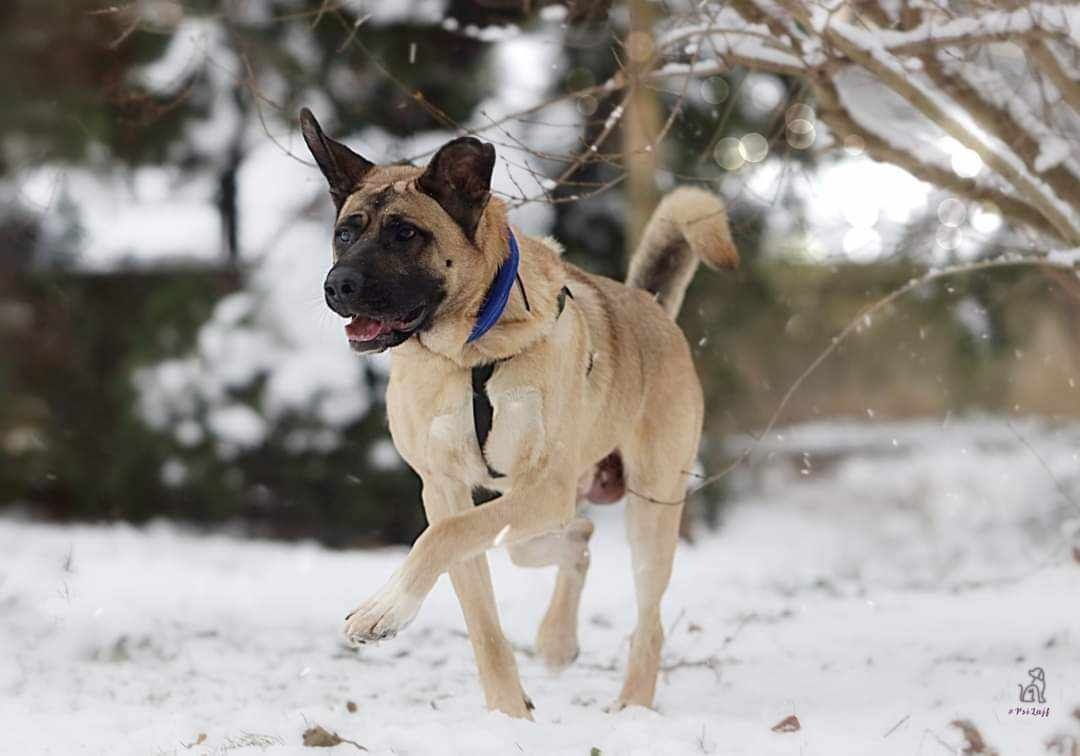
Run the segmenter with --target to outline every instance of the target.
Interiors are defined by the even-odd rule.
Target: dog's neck
[[[527,350],[530,346],[544,338],[554,327],[558,313],[559,292],[564,284],[564,270],[557,254],[550,246],[539,240],[516,233],[520,251],[517,281],[512,289],[508,303],[499,321],[482,337],[461,348],[462,364],[469,367],[509,358]]]
[[[497,322],[485,333],[473,342],[468,341],[489,289],[506,257],[493,261],[487,285],[465,309],[467,317],[440,323],[395,349],[392,354],[407,354],[416,349],[437,354],[464,368],[511,358],[545,337],[554,326],[558,312],[558,297],[564,282],[564,270],[557,252],[547,243],[515,232],[519,250],[519,261],[516,279],[511,288],[508,301]],[[485,214],[486,227],[479,230],[486,233],[489,244],[501,244],[508,257],[510,231],[500,202]]]
[[[509,253],[506,260],[500,265],[477,316],[473,329],[466,342],[471,343],[480,338],[499,321],[508,303],[512,288],[516,285],[520,291],[526,311],[531,311],[526,291],[519,272],[520,252],[516,237],[512,229],[508,228],[508,241]]]

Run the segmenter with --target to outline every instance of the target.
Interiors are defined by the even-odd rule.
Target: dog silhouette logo
[[[1019,700],[1023,703],[1045,703],[1045,676],[1044,671],[1040,666],[1027,670],[1031,679],[1028,683],[1019,685]]]

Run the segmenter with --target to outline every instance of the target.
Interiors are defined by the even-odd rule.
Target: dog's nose
[[[345,309],[360,291],[360,278],[359,274],[346,268],[339,267],[330,271],[324,283],[324,290],[328,304],[335,310]]]

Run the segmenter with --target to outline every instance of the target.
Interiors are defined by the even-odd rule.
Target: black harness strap
[[[484,448],[492,427],[493,417],[493,407],[487,393],[486,386],[499,362],[494,362],[473,367],[471,371],[472,395],[472,403],[474,426],[477,442],[489,474],[493,478],[501,478],[506,476],[490,466],[484,454]],[[569,288],[565,286],[560,290],[557,299],[556,321],[565,308],[567,296],[573,300],[573,295]],[[481,503],[490,499],[485,497],[492,492],[483,489],[481,493],[474,490],[474,503]],[[529,303],[522,283],[519,276],[518,281],[527,311],[529,308]],[[590,372],[592,366],[590,354]]]
[[[473,412],[474,428],[481,455],[484,456],[484,447],[492,426],[493,414],[493,408],[486,390],[486,385],[493,374],[498,362],[473,367],[471,373],[473,400]],[[494,470],[484,457],[488,472],[494,478],[504,477],[504,474]]]
[[[525,308],[527,312],[531,313],[531,309],[525,288],[522,280],[519,273],[516,278],[523,300]]]
[[[556,321],[561,316],[566,304],[566,298],[568,297],[572,299],[574,298],[572,292],[565,285],[560,291],[557,298],[557,308]]]
[[[501,493],[481,486],[473,487],[471,494],[474,506],[479,506],[500,497]]]

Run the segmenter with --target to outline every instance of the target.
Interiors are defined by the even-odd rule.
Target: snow
[[[158,93],[171,93],[177,90],[211,58],[227,52],[225,29],[214,19],[194,16],[184,19],[173,34],[163,55],[152,63],[141,68],[135,76],[137,82]]]
[[[309,412],[331,430],[341,428],[365,416],[371,401],[362,373],[365,363],[349,350],[341,330],[342,322],[327,310],[321,300],[322,280],[329,265],[329,222],[299,221],[288,224],[268,239],[259,264],[254,267],[246,290],[230,295],[218,303],[210,319],[200,328],[195,352],[137,370],[132,380],[138,391],[140,415],[151,426],[160,429],[172,428],[178,437],[200,421],[205,408],[207,430],[222,441],[226,450],[256,445],[273,429],[268,425],[284,418],[290,411]],[[247,387],[259,376],[267,378],[253,408],[244,408],[229,401],[230,391]],[[371,362],[377,369],[385,369],[385,358]]]
[[[743,80],[739,89],[740,96],[739,100],[741,108],[750,120],[760,120],[774,112],[787,95],[786,89],[781,79],[775,75],[753,71],[748,71]]]
[[[865,156],[824,158],[809,172],[777,155],[756,166],[743,165],[742,159],[724,175],[722,190],[731,208],[746,203],[766,218],[765,248],[770,255],[792,256],[817,262],[851,261],[870,262],[900,253],[927,262],[973,259],[1002,224],[996,209],[972,204],[964,209],[970,222],[962,228],[941,228],[937,244],[899,247],[911,224],[934,218],[933,206],[944,201],[956,204],[957,199],[943,198],[932,187],[897,167],[872,160]],[[982,189],[1001,190],[1001,179],[985,169],[978,154],[950,136],[864,70],[849,65],[832,78],[844,107],[862,127],[923,164],[970,179]],[[808,123],[821,133],[814,143],[818,149],[829,149],[828,129],[810,113]],[[1046,124],[1031,127],[1038,137],[1049,133]],[[799,207],[797,214],[777,210],[786,207]],[[1014,91],[997,83],[998,90]],[[1021,105],[1009,105],[1021,113]]]
[[[251,408],[242,404],[228,404],[213,409],[209,414],[207,424],[225,450],[234,447],[242,449],[252,448],[262,444],[267,432],[265,420]],[[226,458],[233,456],[231,450],[222,452],[222,456]]]
[[[1003,75],[979,65],[960,61],[945,67],[958,69],[960,77],[984,100],[994,107],[1008,112],[1014,128],[1021,127],[1040,148],[1033,165],[1036,172],[1041,174],[1063,163],[1075,177],[1080,178],[1080,165],[1069,159],[1073,146],[1071,142],[1056,133],[1056,124],[1047,125],[1045,107],[1037,98],[1032,103],[1025,99],[1024,86],[1019,94]],[[943,63],[949,57],[943,56]]]
[[[969,296],[957,302],[953,308],[953,314],[957,322],[962,325],[973,339],[982,340],[989,339],[993,331],[991,320],[986,308],[974,298]]]
[[[1055,250],[1048,253],[1047,260],[1049,263],[1064,267],[1080,266],[1080,247],[1071,249]]]
[[[326,232],[306,223],[313,199],[324,203],[320,216],[326,222],[324,187],[287,113],[281,122],[270,111],[266,127],[254,117],[242,125],[231,91],[240,64],[215,18],[184,17],[162,56],[137,71],[136,78],[164,97],[174,97],[195,73],[209,77],[212,101],[208,118],[193,123],[188,137],[204,160],[218,161],[236,141],[246,152],[238,174],[241,260],[247,264],[273,254],[286,230],[298,247],[324,249]],[[177,169],[148,166],[117,172],[103,155],[93,170],[49,163],[24,172],[18,185],[19,201],[41,212],[65,197],[72,200],[82,255],[76,264],[92,270],[196,260],[219,263],[223,256],[216,183],[209,169],[197,178],[184,178]],[[546,99],[567,65],[560,55],[564,32],[558,18],[566,8],[551,5],[543,23],[500,33],[487,54],[494,95],[480,105],[463,126],[496,143],[499,155],[494,177],[494,189],[514,202],[514,222],[530,233],[548,233],[555,210],[540,200],[549,193],[550,176],[564,169],[564,162],[536,158],[536,154],[563,155],[580,136],[583,118],[571,101],[548,106],[542,118],[514,119],[492,128],[500,118]],[[660,25],[656,49],[675,53],[691,41],[704,58],[666,63],[652,74],[657,77],[717,74],[745,57],[768,69],[785,70],[823,62],[825,53],[810,39],[800,39],[802,57],[792,54],[790,40],[778,39],[762,24],[749,24],[731,7],[698,9]],[[835,76],[842,103],[862,126],[923,163],[974,178],[978,187],[1002,188],[978,154],[956,141],[873,77],[851,65]],[[997,70],[1010,45],[994,45],[990,58],[944,56],[943,63],[976,86],[993,103],[1009,109],[1042,148],[1028,177],[1039,192],[1046,191],[1039,174],[1059,166],[1080,175],[1080,162],[1069,152],[1076,123],[1061,113],[1041,119],[1041,88],[1018,85],[1014,79],[1031,75],[1017,47],[1003,77]],[[830,23],[889,63],[902,67],[907,62],[890,57],[887,51],[928,38],[943,43],[973,24],[984,30],[1041,28],[1059,32],[1077,13],[1064,7],[1038,5],[1029,10],[946,19],[932,16],[925,26],[910,32],[864,32],[836,17]],[[424,159],[454,132],[434,131],[399,139],[373,128],[348,131],[351,124],[333,124],[333,105],[316,91],[303,99],[321,112],[336,135],[376,160]],[[371,24],[435,22],[447,5],[440,0],[384,4],[354,0],[348,5]],[[845,247],[857,250],[854,259],[870,259],[891,248],[888,229],[811,228],[811,232],[839,257]],[[751,72],[744,105],[759,111],[775,99],[775,75]],[[282,44],[308,62],[314,48],[302,25],[290,25]],[[836,207],[859,202],[865,187],[851,182],[828,187],[828,201]],[[355,72],[334,64],[326,77],[331,89],[359,86]],[[910,180],[921,189],[904,192],[898,213],[925,202],[926,185]],[[825,160],[813,183],[824,187],[833,164]],[[783,186],[766,187],[761,194],[780,197]],[[271,95],[274,87],[269,74],[259,83]],[[62,220],[56,212],[46,217],[50,230]],[[790,220],[791,214],[771,208],[770,216]],[[827,143],[828,130],[819,128],[818,147]],[[755,176],[790,176],[770,169]],[[1075,221],[1074,213],[1057,203],[1063,215]],[[867,172],[855,160],[849,173]],[[909,71],[906,77],[922,82],[922,76]],[[978,245],[965,243],[955,256]]]
[[[57,210],[60,198],[65,195],[76,203],[71,222],[85,241],[84,254],[77,262],[83,269],[98,271],[121,268],[133,264],[142,267],[192,261],[218,260],[221,256],[221,233],[219,216],[213,202],[215,188],[209,177],[187,178],[176,168],[154,166],[104,173],[83,167],[49,164],[25,172],[19,185],[20,198],[34,211],[42,213],[50,224],[68,222]]]
[[[776,39],[766,24],[750,24],[733,8],[710,9],[711,15],[706,21],[684,25],[677,23],[657,37],[656,46],[659,50],[681,48],[689,39],[699,51],[712,53],[713,59],[708,58],[690,65],[678,63],[667,64],[654,75],[660,77],[690,72],[700,76],[708,68],[712,74],[727,69],[727,60],[748,61],[764,69],[797,74],[807,67],[805,61]]]
[[[171,428],[180,441],[207,431],[218,438],[219,449],[228,454],[253,445],[273,431],[273,424],[294,410],[312,415],[325,426],[311,433],[293,433],[287,441],[291,449],[330,449],[340,441],[337,430],[363,417],[371,403],[361,373],[365,364],[348,349],[339,321],[322,303],[322,281],[330,264],[331,207],[322,177],[309,159],[298,135],[292,132],[270,140],[254,122],[248,126],[251,149],[237,173],[241,256],[251,270],[243,291],[225,298],[200,330],[195,352],[138,371],[134,379],[139,395],[141,416],[156,429]],[[469,126],[476,129],[543,99],[551,77],[560,70],[558,29],[551,23],[536,31],[517,35],[495,46],[491,52],[498,94],[480,104]],[[497,144],[498,156],[492,182],[494,191],[507,196],[544,196],[545,166],[520,146],[527,145],[538,153],[558,154],[566,135],[580,131],[581,117],[570,102],[549,110],[543,125],[515,120],[479,135]],[[367,128],[335,136],[374,160],[387,164],[406,157],[421,162],[456,133],[430,130],[399,139],[378,128]],[[512,210],[512,220],[525,232],[541,235],[549,231],[556,213],[549,203],[531,202]],[[163,242],[186,246],[200,231],[196,228],[179,231],[165,223],[147,238],[150,248]],[[252,408],[228,404],[223,416],[221,410],[231,391],[250,385],[258,376],[267,379]],[[105,267],[98,236],[92,237],[95,260]],[[212,191],[206,190],[203,202],[212,219]],[[215,245],[204,242],[201,249],[216,249],[217,222],[214,218]],[[264,418],[258,427],[243,409]],[[131,206],[133,215],[145,211],[145,205]],[[567,124],[563,130],[551,126],[550,122]],[[433,3],[417,3],[417,12]],[[384,371],[384,358],[373,363]],[[44,183],[38,193],[46,198]]]
[[[344,0],[343,6],[359,18],[368,17],[374,24],[383,25],[399,23],[423,24],[421,23],[437,23],[444,17],[447,7],[447,0],[407,0],[403,2],[380,2],[376,0]]]
[[[1080,11],[1068,5],[1037,3],[1009,11],[980,12],[965,16],[949,15],[926,9],[924,23],[911,30],[867,29],[852,24],[842,2],[835,0],[807,6],[803,28],[792,28],[798,44],[777,40],[767,27],[747,21],[732,7],[707,7],[673,23],[657,38],[660,50],[690,50],[694,57],[705,52],[706,58],[665,63],[653,76],[711,76],[738,64],[760,70],[798,74],[800,70],[825,63],[831,57],[842,65],[833,78],[845,109],[860,126],[925,165],[953,171],[962,178],[978,178],[977,185],[1001,190],[1001,177],[980,175],[984,161],[1012,185],[1007,191],[1016,192],[1044,210],[1058,231],[1067,237],[1080,226],[1080,218],[1040,175],[1060,165],[1077,176],[1080,172],[1068,138],[1077,125],[1067,109],[1048,112],[1045,89],[1032,85],[1032,75],[1020,46],[997,43],[1006,36],[1029,33],[1074,38],[1080,25]],[[927,78],[918,59],[903,56],[908,51],[923,51],[935,46],[940,62],[994,107],[1003,108],[1040,148],[1030,169],[1005,139],[983,131],[964,110]],[[939,246],[961,258],[978,254],[971,244],[965,244],[957,232],[947,232],[949,239]],[[780,9],[768,2],[751,3],[778,23],[786,23],[793,5]],[[861,227],[844,246],[851,257],[854,249],[878,248]],[[821,44],[822,38],[857,59],[854,64]],[[940,146],[946,130],[957,146],[941,156]],[[965,45],[983,45],[981,56],[956,47]]]
[[[1042,173],[1062,163],[1069,155],[1072,147],[1068,141],[1052,135],[1047,135],[1040,143],[1040,151],[1036,158],[1034,165],[1036,171]]]
[[[392,470],[402,468],[404,463],[393,444],[389,439],[383,439],[372,444],[369,453],[369,463],[375,470]]]
[[[1074,236],[1080,232],[1080,216],[1036,175],[1029,172],[1025,163],[1004,141],[984,132],[966,111],[959,107],[950,96],[934,87],[930,82],[910,75],[900,61],[891,54],[877,35],[844,22],[837,21],[824,7],[814,6],[810,13],[811,27],[820,32],[828,31],[832,40],[853,56],[856,49],[865,60],[860,61],[866,69],[915,106],[917,94],[924,102],[918,106],[928,118],[979,155],[1025,196],[1037,201],[1048,217],[1058,231],[1065,236]]]
[[[993,749],[1010,754],[1042,753],[1044,740],[1058,733],[1080,735],[1072,710],[1080,703],[1080,650],[1075,608],[1080,604],[1080,570],[1067,553],[1080,535],[1080,483],[1080,428],[1024,419],[945,419],[939,421],[814,423],[775,431],[732,479],[720,530],[680,547],[664,611],[667,639],[655,711],[602,712],[620,685],[633,613],[633,593],[619,507],[592,509],[597,528],[582,610],[582,657],[560,676],[550,676],[526,653],[554,582],[552,571],[521,571],[497,551],[491,558],[501,616],[517,653],[525,687],[536,703],[535,724],[484,711],[463,622],[448,581],[442,578],[414,624],[395,640],[357,652],[343,648],[337,637],[345,613],[386,579],[405,554],[402,548],[347,552],[200,532],[167,524],[58,526],[0,519],[0,711],[4,712],[4,748],[13,753],[302,753],[301,732],[316,723],[379,754],[608,754],[955,753],[963,740],[951,720],[970,719]],[[1045,669],[1048,717],[1020,717],[1009,714],[1031,666]],[[802,722],[797,733],[775,733],[770,728],[792,713]]]
[[[134,81],[165,98],[177,98],[194,75],[208,77],[208,116],[188,124],[185,141],[199,158],[212,164],[192,177],[173,167],[149,166],[118,170],[105,154],[85,167],[54,163],[39,164],[0,184],[0,191],[13,188],[18,202],[55,225],[66,220],[52,210],[62,196],[73,201],[72,223],[79,232],[77,267],[95,271],[185,263],[220,263],[224,255],[214,170],[236,144],[246,151],[237,176],[241,260],[247,263],[273,253],[283,233],[292,233],[295,244],[305,211],[316,197],[325,204],[325,185],[299,137],[292,114],[268,115],[265,127],[258,117],[245,120],[235,104],[235,81],[244,71],[219,19],[194,15],[183,18],[161,57],[135,71]],[[561,74],[561,27],[552,20],[525,34],[513,27],[474,30],[477,36],[491,42],[492,97],[481,103],[464,127],[482,131],[496,119],[546,99],[551,82]],[[545,196],[539,181],[560,165],[536,160],[521,145],[543,154],[560,154],[580,131],[582,119],[571,102],[548,109],[544,124],[514,121],[480,135],[497,143],[499,155],[492,186],[499,193],[516,198],[522,190],[531,197]],[[351,134],[336,132],[335,137],[367,149],[367,156],[384,163],[403,157],[429,156],[437,146],[459,134],[435,130],[399,140],[371,128]],[[416,0],[395,4],[353,0],[345,4],[373,26],[397,23],[439,23],[446,9],[446,0]],[[554,220],[554,209],[535,201],[514,210],[514,222],[530,233],[546,234]],[[311,39],[292,25],[282,44],[306,61],[314,54]],[[332,125],[333,105],[315,91],[303,100]],[[342,78],[346,87],[356,87],[355,73],[339,66],[331,69],[330,86]],[[330,222],[328,213],[325,226],[302,246],[330,250],[325,236]],[[274,79],[269,72],[258,82],[269,98],[274,95]]]
[[[743,204],[763,215],[767,237],[765,247],[772,254],[783,255],[792,254],[823,263],[847,261],[871,262],[887,249],[892,255],[898,251],[905,225],[925,215],[931,188],[898,167],[871,160],[864,156],[822,160],[813,172],[792,169],[790,163],[777,155],[754,167],[744,167],[730,177],[723,189],[730,205]],[[795,227],[792,214],[774,211],[791,204],[797,205],[805,222],[806,230]],[[901,251],[919,260],[927,254],[921,248]],[[843,202],[836,201],[839,194],[845,198]],[[874,187],[875,191],[867,192],[865,187]]]
[[[885,47],[893,50],[929,43],[944,45],[951,43],[963,43],[996,36],[1019,35],[1037,28],[1052,34],[1060,34],[1076,39],[1076,29],[1080,22],[1080,10],[1056,3],[1025,3],[1022,8],[981,13],[971,16],[950,17],[928,13],[925,21],[913,29],[902,31],[884,29],[874,32]]]
[[[551,22],[561,22],[567,17],[567,10],[566,6],[560,5],[548,5],[540,8],[539,15],[543,20]]]

